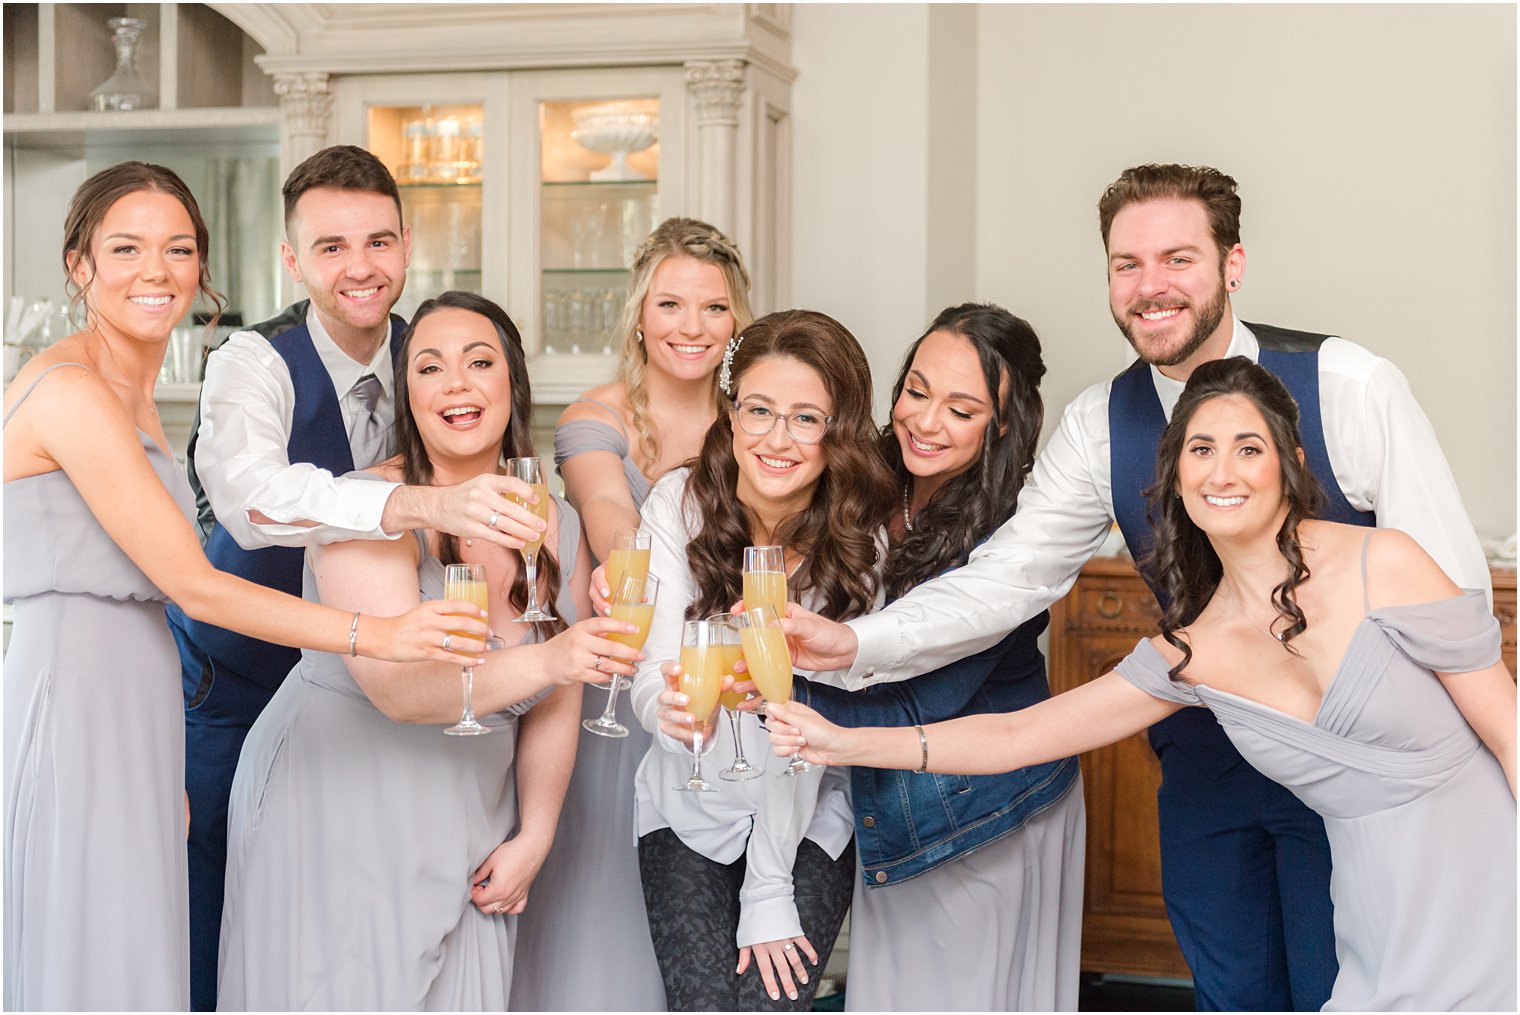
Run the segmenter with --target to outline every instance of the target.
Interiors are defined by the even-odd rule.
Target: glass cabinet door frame
[[[453,73],[383,74],[336,77],[332,143],[357,145],[372,150],[369,135],[369,114],[372,107],[390,107],[480,105],[483,140],[481,198],[481,293],[503,305],[516,321],[517,317],[507,299],[509,213],[506,188],[508,140],[507,98],[510,74],[502,72],[463,72]]]
[[[507,136],[511,141],[507,177],[510,228],[505,232],[509,270],[507,306],[528,344],[535,403],[566,405],[587,389],[612,378],[620,345],[614,341],[612,356],[596,353],[544,353],[542,309],[541,160],[538,105],[545,102],[655,98],[659,101],[658,221],[684,212],[687,207],[687,91],[681,66],[634,68],[512,71]]]

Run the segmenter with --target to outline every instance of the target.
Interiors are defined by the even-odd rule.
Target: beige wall
[[[1507,5],[874,6],[800,6],[795,9],[796,214],[794,295],[798,304],[835,312],[871,351],[878,389],[890,383],[903,347],[947,301],[994,299],[1032,321],[1046,342],[1048,423],[1082,387],[1116,373],[1130,357],[1107,312],[1103,259],[1093,206],[1103,187],[1126,166],[1148,160],[1216,164],[1241,184],[1247,283],[1234,302],[1242,318],[1345,335],[1401,365],[1437,430],[1480,535],[1509,535],[1516,527],[1516,131],[1515,9]]]

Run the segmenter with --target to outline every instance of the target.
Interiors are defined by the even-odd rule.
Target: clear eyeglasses
[[[770,433],[778,420],[783,422],[789,435],[798,443],[811,445],[820,442],[828,429],[835,421],[835,417],[812,411],[803,410],[788,414],[780,413],[768,405],[756,402],[745,402],[741,400],[733,403],[733,409],[738,419],[739,426],[747,433],[753,436],[762,436]]]

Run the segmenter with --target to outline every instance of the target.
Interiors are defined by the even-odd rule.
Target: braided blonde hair
[[[662,222],[636,250],[631,269],[630,288],[619,323],[619,331],[624,336],[617,379],[624,384],[634,427],[642,447],[641,468],[647,473],[659,458],[659,440],[650,415],[648,390],[643,383],[647,356],[639,331],[642,305],[651,285],[654,271],[667,257],[684,256],[718,267],[724,276],[736,336],[754,320],[748,296],[750,280],[737,247],[715,227],[695,219],[675,216]],[[716,368],[711,391],[713,400],[717,401]]]

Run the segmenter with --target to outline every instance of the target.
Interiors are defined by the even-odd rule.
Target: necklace
[[[903,488],[903,516],[906,529],[909,532],[915,531],[910,511],[910,484],[905,481]]]

